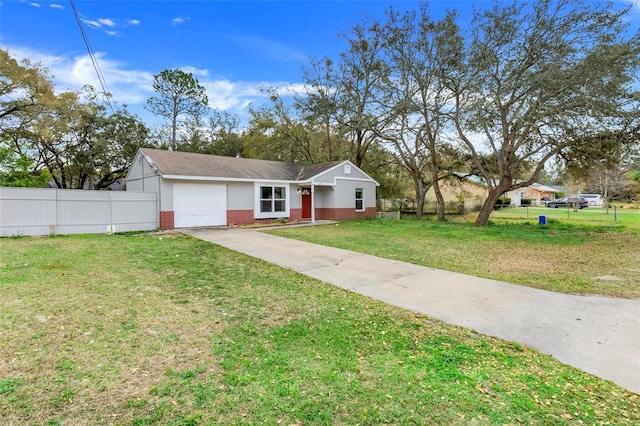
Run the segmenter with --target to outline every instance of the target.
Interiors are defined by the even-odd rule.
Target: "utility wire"
[[[89,41],[88,37],[85,31],[81,20],[73,0],[69,0],[72,8],[81,33],[83,39],[95,70],[102,89],[105,94],[106,100],[111,109],[112,113],[115,113],[115,109],[111,102],[111,93],[109,89],[105,79],[101,71],[94,53]]]

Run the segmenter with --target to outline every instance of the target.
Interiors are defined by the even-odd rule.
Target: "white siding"
[[[315,178],[316,182],[329,183],[333,183],[336,178],[344,178],[366,180],[370,180],[370,178],[355,166],[348,163],[343,163],[334,168],[322,173]],[[345,173],[345,165],[350,165],[350,173]]]
[[[254,210],[254,194],[255,196],[254,184],[250,182],[234,182],[228,184],[228,197],[227,201],[228,205],[228,210]]]
[[[370,181],[363,181],[345,180],[339,179],[335,192],[335,208],[355,208],[355,192],[356,188],[362,188],[364,191],[364,208],[376,207],[376,187],[374,183]]]
[[[315,208],[335,208],[335,189],[332,187],[315,187]]]

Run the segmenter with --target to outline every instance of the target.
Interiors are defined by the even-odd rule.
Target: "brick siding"
[[[343,220],[367,218],[372,218],[376,216],[376,207],[369,207],[366,211],[358,212],[351,208],[316,208],[316,220]],[[227,226],[242,225],[246,225],[255,223],[268,222],[274,221],[276,219],[254,219],[254,210],[227,210]],[[162,211],[160,214],[160,230],[169,230],[174,228],[174,211]],[[289,220],[302,220],[302,209],[291,209]]]
[[[174,229],[174,211],[161,211],[160,214],[160,230],[170,230]]]
[[[316,220],[333,220],[338,221],[354,219],[371,218],[376,217],[376,207],[369,207],[364,211],[357,211],[352,208],[316,208]]]
[[[251,224],[255,222],[254,217],[254,210],[227,210],[227,226],[240,225],[244,225]]]
[[[290,216],[288,220],[302,220],[302,209],[300,208],[298,209],[290,209]]]

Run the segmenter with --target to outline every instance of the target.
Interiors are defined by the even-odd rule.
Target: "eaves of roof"
[[[170,151],[146,148],[141,148],[141,152],[163,177],[208,180],[286,181],[293,182],[308,181],[345,161],[338,161],[316,164],[304,164],[242,158],[228,157],[204,154]]]

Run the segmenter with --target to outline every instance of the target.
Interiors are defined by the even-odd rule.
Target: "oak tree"
[[[488,185],[488,196],[475,223],[482,225],[487,223],[496,200],[507,191],[527,186],[535,182],[548,160],[571,149],[575,142],[609,131],[623,131],[638,100],[633,94],[640,58],[640,35],[626,33],[628,9],[616,9],[611,3],[580,0],[540,0],[526,3],[502,4],[476,12],[466,43],[460,45],[461,59],[459,71],[450,77],[449,86],[455,97],[452,114],[457,134],[469,151],[475,166]],[[482,159],[494,157],[497,161],[497,173],[492,173]],[[520,174],[524,161],[533,163],[528,174]]]

